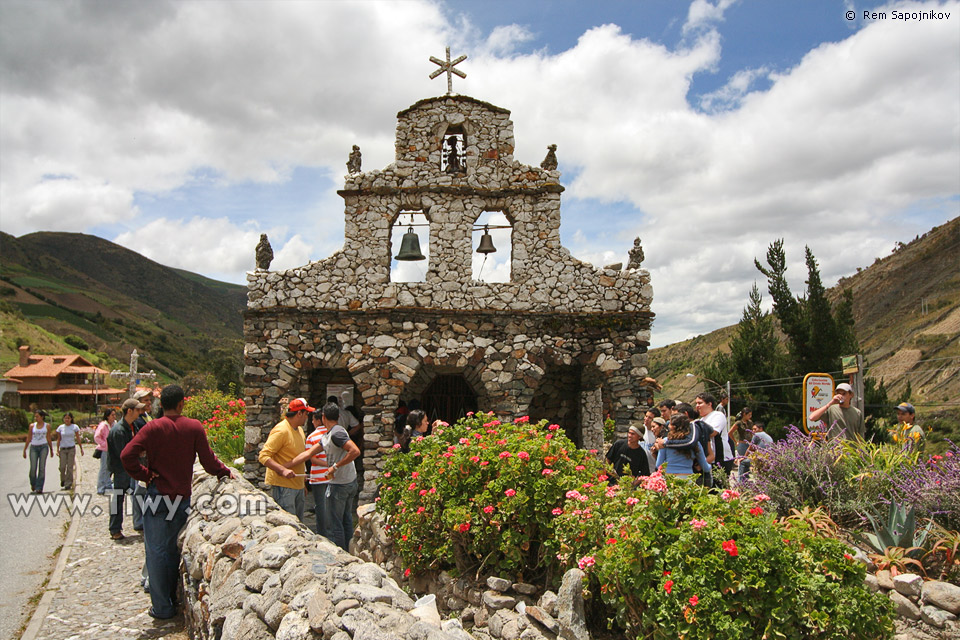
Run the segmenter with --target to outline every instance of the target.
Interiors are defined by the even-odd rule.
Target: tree
[[[731,353],[717,353],[712,362],[703,369],[704,377],[720,381],[728,380],[734,385],[731,411],[737,411],[744,406],[750,406],[768,426],[784,426],[788,421],[783,410],[788,399],[784,392],[787,388],[768,384],[756,385],[747,384],[756,381],[777,380],[787,375],[787,355],[777,335],[773,317],[762,310],[762,296],[755,283],[749,295],[749,304],[745,307],[735,335],[730,344]]]

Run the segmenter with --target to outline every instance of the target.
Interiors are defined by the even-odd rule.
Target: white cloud
[[[683,32],[686,33],[711,26],[715,23],[724,20],[724,12],[738,0],[718,0],[717,4],[713,4],[707,0],[693,0],[689,8],[687,20],[683,26]]]

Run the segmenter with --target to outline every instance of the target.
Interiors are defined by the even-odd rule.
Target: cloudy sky
[[[293,267],[328,256],[343,245],[343,206],[338,196],[351,144],[360,144],[366,171],[392,163],[395,114],[419,99],[445,93],[444,77],[430,80],[431,56],[468,54],[453,90],[512,110],[519,161],[539,165],[548,144],[556,142],[564,185],[562,239],[575,256],[599,266],[624,261],[636,235],[642,238],[655,292],[655,347],[737,322],[757,273],[752,263],[773,239],[784,237],[795,290],[803,287],[802,247],[811,246],[830,285],[908,240],[960,214],[960,3],[733,0],[631,0],[337,1],[21,2],[2,0],[0,4],[0,229],[17,236],[39,230],[86,232],[136,248],[155,261],[242,284],[260,233],[268,232],[276,254],[273,268]],[[496,278],[496,263],[483,272]]]

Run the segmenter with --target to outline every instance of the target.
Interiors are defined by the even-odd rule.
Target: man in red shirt
[[[234,473],[221,462],[211,450],[202,424],[198,421],[181,415],[184,403],[184,391],[177,385],[169,385],[162,390],[160,399],[164,417],[153,420],[143,427],[123,449],[120,457],[124,468],[131,477],[147,483],[147,495],[143,505],[144,543],[152,606],[149,613],[153,618],[166,619],[177,615],[176,596],[179,579],[180,552],[177,543],[178,534],[186,522],[192,488],[193,465],[197,456],[207,472],[220,478],[235,477]],[[147,456],[149,468],[143,466],[140,457],[144,452]]]

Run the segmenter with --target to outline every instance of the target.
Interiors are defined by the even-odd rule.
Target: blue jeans
[[[130,483],[133,495],[132,497],[133,509],[133,525],[135,531],[143,531],[143,504],[147,494],[147,488],[142,486],[137,480],[131,478]]]
[[[97,493],[102,495],[113,486],[107,458],[107,452],[103,451],[100,461],[100,467],[97,482]]]
[[[738,480],[741,481],[745,480],[748,476],[750,467],[750,462],[747,458],[740,461],[738,468]],[[750,443],[740,442],[737,446],[737,455],[741,457],[746,453]]]
[[[29,478],[32,491],[42,492],[45,479],[45,466],[49,448],[47,444],[41,445],[30,445],[29,452],[30,469],[29,474]]]
[[[270,494],[280,507],[286,511],[295,515],[302,523],[304,515],[304,490],[285,487],[273,486]]]
[[[344,484],[329,484],[327,487],[325,500],[327,511],[325,518],[327,529],[326,537],[343,549],[348,551],[348,546],[354,530],[351,508],[353,504],[353,499],[358,490],[357,480]]]
[[[329,483],[310,483],[311,494],[314,501],[316,521],[316,533],[320,535],[326,535],[327,526],[326,525],[326,490]]]
[[[187,512],[190,501],[189,497],[174,496],[170,497],[159,494],[152,484],[147,490],[143,512],[144,538],[144,545],[152,606],[150,612],[153,617],[164,619],[177,615],[177,592],[179,584],[180,551],[177,542],[177,538],[187,519]]]

